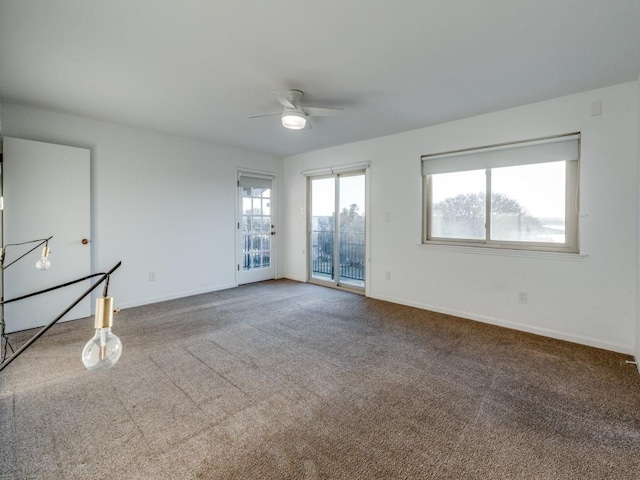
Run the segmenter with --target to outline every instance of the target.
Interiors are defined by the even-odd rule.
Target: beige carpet
[[[122,311],[115,319],[115,331],[123,341],[125,351],[116,367],[103,375],[86,372],[79,359],[82,346],[92,336],[92,319],[57,325],[0,375],[0,474],[2,479],[545,479],[640,479],[640,376],[623,355],[544,338],[284,279]],[[13,334],[13,343],[19,345],[24,334]]]

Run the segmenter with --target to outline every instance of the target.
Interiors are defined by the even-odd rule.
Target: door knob
[[[83,245],[87,245],[89,242],[90,241],[86,238],[83,238],[81,242]]]

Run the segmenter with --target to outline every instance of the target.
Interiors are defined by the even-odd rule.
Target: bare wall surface
[[[114,276],[110,289],[120,306],[130,306],[235,286],[236,260],[234,255],[236,238],[235,218],[236,200],[236,177],[238,168],[251,169],[281,174],[281,159],[267,154],[220,146],[204,142],[82,118],[65,114],[4,103],[2,107],[2,122],[4,135],[91,149],[92,252],[94,271],[105,270],[121,259],[124,265]],[[154,272],[156,281],[149,281],[149,272]]]
[[[371,210],[368,214],[371,227],[370,292],[371,296],[627,353],[633,352],[636,313],[637,135],[637,81],[622,84],[400,134],[285,158],[286,238],[285,276],[295,279],[306,279],[305,246],[305,181],[300,171],[370,160]],[[531,256],[487,254],[486,250],[473,249],[468,253],[461,249],[420,246],[422,222],[420,156],[427,154],[566,133],[582,132],[580,244],[582,257],[575,258],[540,254]],[[590,105],[596,101],[602,101],[602,115],[590,116]],[[528,292],[528,304],[517,303],[519,291]],[[391,272],[391,280],[385,280],[385,272]]]
[[[640,241],[638,244],[638,253],[636,271],[637,276],[636,295],[636,315],[635,338],[635,351],[634,351],[636,362],[640,362]],[[637,190],[639,211],[640,213],[640,73],[638,77],[636,103],[637,107],[637,131],[636,136],[638,144],[637,150],[638,158],[638,186]],[[640,222],[638,222],[638,231],[637,242],[640,238]],[[640,364],[638,364],[639,372],[640,370]]]

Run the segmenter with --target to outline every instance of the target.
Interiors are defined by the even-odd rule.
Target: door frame
[[[306,176],[306,255],[307,282],[370,296],[370,281],[371,277],[370,266],[371,211],[370,204],[370,163],[347,165],[339,167],[332,167],[325,169],[310,170],[302,173]],[[329,282],[313,278],[312,273],[311,257],[312,249],[311,240],[312,230],[312,194],[311,183],[313,179],[335,178],[337,185],[340,175],[348,175],[361,173],[364,175],[365,187],[365,270],[364,288],[341,284],[337,281]],[[335,255],[335,251],[338,247],[338,242],[334,242],[334,261],[339,262],[339,257]],[[338,204],[339,189],[335,189],[335,203]],[[338,226],[339,214],[336,210],[335,221]],[[339,229],[336,225],[335,232],[339,234]]]
[[[276,172],[237,167],[236,172],[235,197],[235,229],[236,233],[235,238],[235,285],[240,286],[240,279],[242,260],[242,233],[240,226],[242,219],[241,207],[242,208],[239,182],[241,176],[252,176],[256,178],[266,178],[270,179],[272,183],[271,194],[271,211],[272,225],[275,225],[275,229],[276,234],[271,236],[271,256],[270,260],[273,268],[273,279],[278,278],[278,245],[279,243],[278,238],[281,233],[279,226],[277,185],[278,187],[278,178]]]

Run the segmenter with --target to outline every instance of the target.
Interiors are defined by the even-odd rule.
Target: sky
[[[512,167],[492,168],[492,192],[501,193],[517,201],[535,217],[542,218],[564,218],[565,212],[565,204],[566,162],[552,162]],[[433,204],[461,193],[476,193],[485,190],[485,169],[473,171],[434,175],[433,188]]]
[[[566,162],[551,162],[524,166],[496,168],[492,169],[492,188],[494,193],[501,193],[517,201],[535,217],[542,218],[564,218],[565,212]],[[485,190],[485,170],[440,174],[434,183],[433,203],[464,193],[475,193]],[[312,200],[313,216],[329,216],[333,214],[335,199],[334,193],[335,179],[332,177],[312,180]],[[365,189],[364,174],[353,176],[340,176],[340,209],[347,208],[352,204],[357,204],[362,215],[365,210]]]
[[[312,179],[312,216],[331,216],[334,211],[335,199],[335,179],[333,177],[321,179]],[[360,214],[365,214],[365,180],[364,173],[360,175],[340,176],[340,210],[354,204],[358,205]]]

